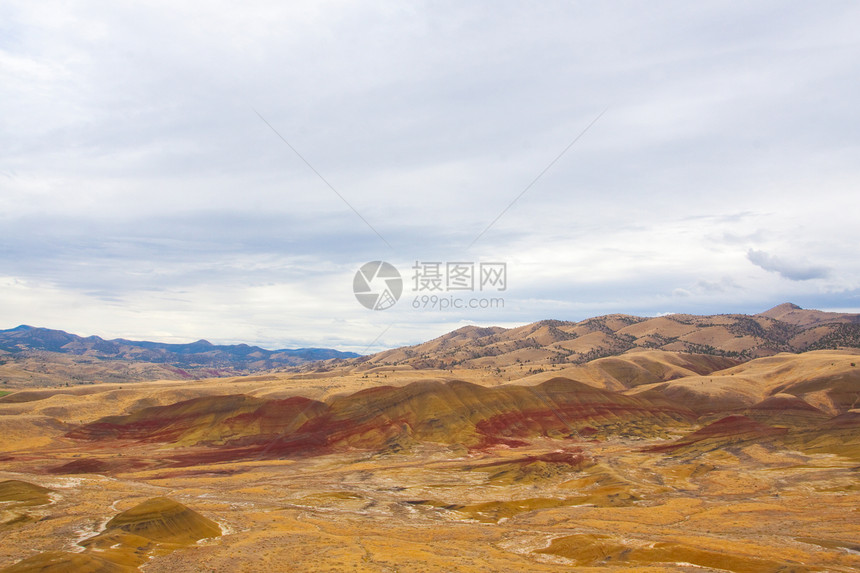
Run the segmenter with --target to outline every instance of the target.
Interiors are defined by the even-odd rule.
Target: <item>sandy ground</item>
[[[178,468],[114,470],[112,474],[51,475],[48,467],[84,458],[159,457],[163,444],[141,444],[107,451],[97,443],[74,442],[61,436],[69,427],[105,416],[203,395],[245,393],[256,396],[283,397],[297,394],[319,399],[377,384],[401,385],[419,379],[466,378],[489,386],[507,382],[482,370],[401,372],[380,369],[341,376],[264,376],[197,382],[159,382],[128,385],[97,385],[49,391],[52,396],[0,406],[0,480],[20,480],[52,489],[50,503],[39,506],[0,500],[0,570],[29,557],[51,551],[92,554],[82,544],[102,531],[109,519],[147,499],[167,496],[221,525],[223,535],[186,546],[147,548],[141,570],[149,572],[204,571],[549,571],[568,570],[713,571],[860,571],[860,467],[857,460],[826,454],[812,455],[761,444],[746,444],[694,453],[647,452],[658,440],[609,439],[604,441],[534,439],[525,447],[472,451],[456,446],[424,443],[394,454],[353,451],[295,460],[260,460]],[[579,462],[562,463],[566,456]]]
[[[690,547],[724,556],[730,571],[806,570],[848,571],[860,569],[860,483],[854,463],[832,456],[812,456],[751,446],[734,452],[720,451],[685,460],[640,451],[643,442],[564,442],[537,439],[530,447],[469,454],[445,446],[423,445],[410,452],[384,455],[354,452],[293,461],[249,462],[121,474],[110,477],[98,475],[51,476],[15,471],[0,472],[0,479],[21,479],[53,490],[53,504],[5,511],[3,521],[14,521],[13,514],[28,514],[32,519],[0,526],[0,567],[45,550],[82,551],[79,542],[98,533],[110,517],[146,499],[164,495],[221,524],[224,535],[148,559],[144,571],[468,571],[555,570],[572,567],[653,567],[657,570],[702,571],[683,564]],[[501,463],[559,449],[581,449],[590,462],[583,468],[543,467],[535,474],[521,472],[502,476],[493,468],[510,469]],[[554,540],[584,534],[604,536],[602,544],[590,553],[545,553]],[[660,562],[628,561],[605,550],[607,538],[641,556],[658,543]]]

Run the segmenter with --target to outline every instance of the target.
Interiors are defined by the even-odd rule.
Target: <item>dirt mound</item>
[[[124,565],[113,562],[100,556],[89,553],[78,553],[55,551],[49,551],[30,557],[2,570],[2,573],[125,573],[137,571],[137,567]]]
[[[560,376],[580,381],[598,388],[616,391],[622,391],[639,386],[667,381],[692,376],[708,374],[738,365],[740,361],[724,357],[698,354],[686,354],[650,349],[640,349],[636,348],[620,355],[600,358],[584,364],[530,375],[517,382],[524,384],[536,384]]]
[[[860,410],[851,410],[823,422],[817,426],[804,429],[793,434],[789,442],[790,446],[808,453],[827,453],[840,455],[855,460],[860,460]]]
[[[182,544],[191,544],[201,539],[220,536],[222,531],[216,523],[185,506],[168,498],[160,497],[147,500],[115,516],[105,525],[105,533],[121,531],[161,543]]]
[[[51,416],[14,414],[16,415],[0,415],[0,436],[4,437],[0,445],[0,451],[7,452],[25,450],[48,444],[55,438],[61,436],[70,429],[70,426]]]
[[[801,354],[782,354],[758,359],[704,376],[691,376],[656,384],[648,384],[631,389],[625,394],[650,398],[664,396],[684,405],[701,414],[718,412],[727,413],[731,412],[738,413],[753,407],[770,397],[782,394],[791,395],[832,416],[846,411],[857,405],[860,392],[860,369],[856,365],[859,358],[854,354],[831,351],[817,351]]]
[[[784,412],[788,411],[807,412],[819,415],[825,415],[822,411],[801,399],[790,394],[781,393],[769,397],[752,406],[749,410],[756,411]]]
[[[540,553],[560,556],[572,561],[578,566],[617,566],[630,567],[663,564],[674,566],[680,563],[687,563],[697,567],[752,573],[799,573],[811,570],[802,565],[700,548],[682,543],[664,542],[655,543],[636,540],[620,541],[616,538],[600,534],[577,534],[554,539],[549,547],[536,551]]]
[[[769,397],[754,405],[742,413],[747,417],[771,425],[784,425],[792,428],[805,427],[817,424],[827,420],[830,416],[802,399],[790,394],[781,393]]]
[[[854,409],[831,419],[822,425],[822,429],[829,430],[860,430],[860,410]]]
[[[756,421],[745,416],[736,415],[723,418],[691,433],[670,444],[651,447],[646,451],[659,452],[670,452],[685,451],[690,452],[707,451],[733,445],[739,445],[745,443],[760,443],[771,438],[783,436],[789,431],[785,428],[770,426]]]
[[[58,474],[100,474],[105,473],[110,469],[110,465],[102,460],[91,458],[80,458],[58,466],[53,467],[48,470],[49,473]]]
[[[168,405],[147,407],[127,415],[106,417],[79,427],[69,432],[67,436],[75,439],[96,440],[112,439],[172,443],[178,445],[206,443],[220,444],[230,440],[236,441],[249,435],[258,436],[273,436],[291,432],[309,419],[319,414],[324,408],[323,403],[300,397],[294,397],[282,400],[268,400],[238,394],[232,395],[199,397]]]
[[[504,460],[478,465],[468,469],[489,473],[488,481],[498,484],[532,483],[561,476],[569,476],[571,472],[578,471],[592,464],[582,453],[581,449],[569,450],[526,456],[510,460]]]
[[[50,499],[49,495],[53,490],[27,482],[18,480],[7,480],[0,482],[0,501],[5,502],[16,502],[20,504],[30,506],[43,505],[49,503]]]
[[[164,554],[183,546],[191,545],[201,539],[220,536],[222,531],[217,524],[185,506],[168,498],[160,497],[145,501],[117,515],[107,523],[103,532],[79,543],[85,550],[78,552],[47,551],[25,559],[3,570],[2,573],[34,573],[39,572],[64,573],[68,572],[101,573],[123,573],[137,571],[139,566],[146,562],[150,553]]]

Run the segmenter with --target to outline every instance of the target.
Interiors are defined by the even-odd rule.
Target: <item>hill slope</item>
[[[386,351],[348,361],[351,365],[361,368],[409,365],[416,369],[465,367],[476,368],[493,368],[523,365],[542,367],[549,365],[583,364],[600,357],[620,355],[630,350],[649,349],[727,357],[743,361],[784,352],[799,352],[847,347],[860,348],[860,315],[806,310],[788,302],[755,315],[732,314],[705,316],[678,314],[649,318],[618,314],[597,317],[577,322],[546,320],[511,329],[467,326],[425,343]]]
[[[457,380],[415,382],[402,387],[382,386],[332,398],[324,402],[297,397],[280,400],[269,400],[239,395],[205,397],[168,405],[143,409],[128,415],[108,417],[72,430],[67,436],[77,440],[154,442],[183,446],[205,446],[207,453],[172,456],[183,464],[264,457],[305,456],[352,448],[371,449],[398,448],[415,442],[426,441],[480,448],[498,444],[521,445],[523,439],[541,436],[562,438],[581,434],[627,435],[632,436],[662,435],[667,428],[684,426],[696,418],[690,410],[658,398],[631,397],[557,377],[534,387],[511,385],[489,388]]]
[[[700,413],[715,412],[737,412],[754,406],[766,399],[780,395],[798,398],[812,407],[830,415],[842,414],[860,405],[860,356],[834,351],[816,351],[800,354],[784,354],[756,359],[734,367],[702,376],[689,376],[665,382],[642,385],[630,390],[628,394],[642,396],[660,396],[674,400]]]

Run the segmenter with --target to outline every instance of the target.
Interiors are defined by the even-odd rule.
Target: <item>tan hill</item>
[[[804,309],[792,303],[784,303],[773,308],[758,315],[802,327],[808,327],[823,324],[860,324],[860,315],[847,313],[841,313],[827,312],[809,309]]]
[[[57,412],[64,400],[107,403],[108,398],[127,413],[99,418],[68,431],[68,437],[110,448],[109,444],[165,444],[171,446],[156,458],[181,465],[228,460],[312,456],[351,448],[396,451],[425,441],[480,449],[497,444],[516,446],[534,437],[655,437],[675,429],[694,428],[729,415],[742,415],[763,425],[816,428],[822,421],[853,409],[860,398],[860,375],[856,355],[829,351],[776,355],[742,363],[723,357],[642,350],[525,378],[522,383],[486,386],[454,379],[426,379],[397,386],[378,386],[316,399],[305,396],[279,397],[280,392],[257,389],[256,395],[224,393],[242,385],[210,386],[211,394],[165,404],[138,398],[121,400],[118,391],[104,392],[101,398],[48,395],[43,390],[7,396],[9,413]],[[120,460],[98,455],[45,464],[44,471],[60,474],[114,473],[153,464],[127,457]],[[61,423],[47,437],[59,444]],[[170,386],[164,387],[165,397],[183,395]],[[38,405],[51,401],[48,410]],[[290,380],[272,381],[277,386]]]
[[[743,415],[733,415],[718,420],[692,432],[673,442],[650,447],[645,451],[698,456],[712,451],[731,449],[736,451],[745,447],[766,445],[773,449],[788,449],[809,454],[834,454],[854,460],[860,460],[860,410],[852,410],[832,418],[800,418],[781,415],[778,419],[771,418],[767,424]],[[807,409],[794,404],[794,408]],[[791,412],[790,408],[780,413]]]
[[[800,398],[788,393],[778,393],[764,399],[743,411],[743,415],[756,421],[775,426],[784,426],[795,427],[814,426],[830,418],[831,416]]]
[[[677,314],[649,318],[618,314],[597,317],[577,322],[546,320],[511,329],[467,326],[425,343],[381,352],[370,356],[347,360],[341,364],[367,369],[383,366],[409,366],[416,369],[433,368],[442,369],[460,367],[493,369],[519,367],[535,370],[557,365],[583,364],[600,357],[620,355],[634,349],[654,349],[672,352],[713,355],[744,360],[780,353],[839,348],[860,348],[860,315],[807,310],[787,303],[756,315],[731,314],[704,316]]]
[[[79,542],[81,552],[61,551],[47,551],[23,560],[1,571],[5,573],[64,572],[68,571],[94,573],[124,573],[139,571],[139,567],[147,561],[149,553],[162,554],[191,545],[202,539],[221,536],[221,528],[214,522],[183,505],[168,498],[160,497],[147,500],[115,516],[106,523],[103,531]]]
[[[860,462],[860,410],[851,410],[824,422],[815,427],[806,428],[801,431],[794,432],[786,442],[789,446],[808,453],[819,453],[834,454],[852,459]]]
[[[0,440],[0,451],[10,451],[45,444],[76,426],[112,415],[129,414],[150,406],[165,406],[195,398],[240,394],[273,400],[300,396],[322,401],[337,394],[350,393],[380,384],[403,385],[420,380],[437,380],[441,377],[450,377],[450,373],[439,371],[409,371],[395,376],[389,371],[379,373],[292,373],[280,372],[238,377],[197,380],[166,380],[128,384],[88,384],[47,388],[26,388],[0,396],[0,431],[11,439]],[[456,377],[484,385],[500,385],[503,381],[487,372],[462,370]]]
[[[69,572],[82,573],[130,573],[139,569],[134,566],[127,566],[115,563],[102,556],[89,553],[76,553],[60,551],[46,551],[1,570],[4,573],[65,573]]]
[[[161,543],[182,544],[190,544],[202,539],[221,535],[221,529],[217,524],[185,506],[168,498],[160,497],[147,500],[113,517],[105,526],[104,536],[120,531]],[[100,538],[94,536],[84,546],[95,544]]]
[[[126,383],[169,379],[186,380],[236,374],[232,370],[207,368],[183,369],[167,364],[159,364],[141,361],[117,360],[110,360],[89,356],[82,356],[46,351],[28,351],[13,353],[0,351],[0,380],[5,388],[18,388],[86,385],[96,383]]]
[[[695,418],[690,410],[659,398],[631,397],[564,378],[556,378],[534,386],[509,385],[489,388],[458,380],[414,382],[401,387],[383,386],[331,398],[323,402],[300,397],[272,400],[235,395],[198,398],[166,406],[146,408],[127,415],[104,418],[71,431],[68,437],[105,444],[114,441],[154,442],[183,446],[205,446],[199,453],[172,455],[183,464],[265,457],[289,457],[314,455],[351,448],[372,449],[399,448],[417,442],[459,444],[472,448],[483,448],[498,444],[521,445],[524,439],[540,436],[562,438],[584,434],[644,436],[660,435],[668,428],[687,425]]]
[[[698,454],[718,449],[723,449],[729,446],[740,446],[748,444],[762,444],[770,438],[787,435],[788,428],[770,426],[744,416],[728,416],[695,431],[672,443],[649,448],[648,451],[661,452],[682,452],[687,453],[694,452]]]
[[[553,571],[580,569],[663,571],[860,571],[858,532],[860,440],[856,355],[844,350],[772,355],[745,362],[722,356],[638,348],[581,364],[510,367],[503,377],[482,367],[451,372],[380,365],[368,370],[271,374],[204,381],[162,382],[26,390],[0,399],[0,430],[14,431],[0,455],[0,479],[20,482],[7,491],[32,493],[51,502],[9,511],[16,502],[0,503],[0,571],[278,571],[288,567],[300,571]],[[534,335],[546,341],[558,334],[547,328]],[[596,341],[609,335],[600,332],[582,335]],[[474,328],[463,335],[483,336]]]
[[[217,444],[246,435],[275,435],[293,430],[312,417],[316,417],[324,407],[321,402],[299,397],[282,400],[268,400],[242,395],[228,395],[196,398],[164,406],[156,406],[140,409],[128,415],[107,417],[73,430],[68,435],[73,438],[96,440],[115,439],[170,443],[178,445],[189,445],[203,442]]]
[[[578,566],[636,568],[643,571],[660,571],[681,564],[708,570],[746,572],[777,573],[782,572],[803,573],[817,569],[783,561],[763,559],[753,554],[740,554],[718,547],[706,549],[684,542],[643,543],[626,539],[620,540],[608,535],[575,534],[554,539],[549,547],[538,551],[542,553],[562,557]]]
[[[183,345],[79,337],[65,332],[24,326],[0,332],[0,383],[9,389],[165,380],[192,380],[234,376],[274,369],[312,373],[359,371],[369,373],[397,370],[449,370],[453,368],[483,369],[508,381],[548,370],[586,364],[597,358],[619,356],[632,351],[655,350],[685,355],[698,354],[742,361],[778,353],[841,348],[860,348],[860,315],[806,310],[787,302],[757,315],[732,314],[705,316],[678,314],[650,318],[616,314],[574,322],[546,320],[515,328],[467,326],[422,344],[383,351],[368,357],[346,358],[349,354],[323,349],[269,351],[245,345],[215,346],[203,340]],[[620,390],[607,363],[607,375],[590,376],[598,386]],[[642,377],[641,383],[659,381],[659,372]],[[725,368],[728,363],[713,363],[710,370]],[[705,373],[694,367],[693,373]]]
[[[649,396],[661,396],[682,404],[701,414],[712,412],[740,412],[776,395],[783,394],[794,397],[831,416],[845,412],[860,405],[860,356],[836,351],[816,351],[800,354],[782,354],[753,360],[737,366],[702,376],[691,376],[660,383],[641,385],[629,391],[630,395]]]
[[[11,502],[17,504],[28,506],[33,505],[43,505],[49,503],[51,490],[47,488],[19,480],[6,480],[0,482],[0,502]]]
[[[18,479],[0,480],[0,539],[9,531],[38,521],[46,515],[45,508],[55,500],[51,496],[56,492],[49,488]]]
[[[642,385],[698,375],[705,375],[738,365],[740,360],[719,356],[671,352],[659,350],[634,349],[617,356],[596,359],[582,365],[575,365],[562,368],[556,366],[518,380],[518,383],[538,383],[559,376],[571,378],[599,388],[620,391]]]
[[[29,447],[36,447],[48,444],[55,438],[60,436],[71,429],[70,426],[51,416],[22,414],[18,415],[0,415],[0,436],[4,436],[0,443],[0,452],[11,451],[21,449],[22,444],[26,443]]]

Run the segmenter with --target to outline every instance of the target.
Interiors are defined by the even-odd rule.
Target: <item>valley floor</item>
[[[328,571],[334,572],[637,571],[725,571],[753,573],[860,570],[860,378],[856,353],[829,351],[768,357],[728,367],[707,357],[648,351],[535,373],[516,365],[501,375],[485,368],[454,371],[377,368],[344,372],[263,375],[189,382],[166,381],[28,389],[0,398],[0,573],[59,571],[125,573]]]
[[[56,476],[27,472],[27,460],[6,463],[0,480],[21,480],[51,489],[51,502],[43,505],[3,504],[0,531],[0,566],[8,571],[35,570],[11,566],[18,561],[48,551],[85,552],[79,542],[98,533],[111,517],[150,497],[169,497],[220,524],[223,534],[186,547],[156,547],[140,569],[149,572],[204,571],[542,571],[637,568],[642,571],[851,571],[860,569],[860,480],[856,463],[830,454],[809,455],[757,445],[720,449],[687,457],[642,451],[657,441],[611,439],[602,441],[536,439],[527,446],[468,453],[462,448],[424,443],[406,451],[381,454],[350,452],[292,461],[270,460],[118,473],[110,477],[94,474]]]

